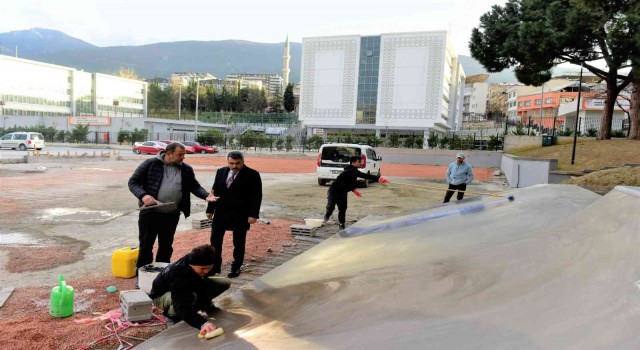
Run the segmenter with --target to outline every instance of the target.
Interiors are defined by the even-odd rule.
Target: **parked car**
[[[184,146],[188,146],[193,147],[196,153],[207,154],[205,153],[213,154],[218,152],[218,150],[216,146],[211,146],[203,145],[198,142],[188,141],[183,142]]]
[[[44,138],[42,134],[37,132],[15,132],[4,135],[0,139],[0,148],[5,148],[18,149],[24,151],[28,149],[35,149],[40,150],[45,147],[45,143]]]
[[[162,142],[154,141],[146,141],[141,143],[136,141],[133,148],[133,152],[137,154],[157,154],[161,151],[165,150],[167,144]]]
[[[185,153],[188,154],[193,154],[196,152],[194,148],[185,144],[185,142],[170,140],[161,140],[157,141],[160,142],[164,143],[168,145],[168,144],[176,142],[183,144],[185,147]]]
[[[317,159],[317,170],[318,184],[322,186],[328,182],[336,179],[343,170],[345,166],[349,165],[350,156],[360,156],[362,159],[362,165],[359,170],[365,173],[381,176],[381,164],[382,158],[376,155],[375,151],[371,146],[355,144],[335,143],[330,143],[321,145]],[[359,179],[361,187],[367,187],[369,182],[364,179]]]

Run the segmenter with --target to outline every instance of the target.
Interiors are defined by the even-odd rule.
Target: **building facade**
[[[112,116],[117,115],[129,117],[147,117],[147,90],[148,86],[146,82],[102,74],[79,71],[73,68],[65,67],[8,56],[0,55],[0,114],[4,117],[56,117],[89,116]]]
[[[346,129],[373,132],[378,136],[384,136],[390,132],[408,133],[415,132],[422,133],[426,140],[429,132],[445,132],[456,128],[462,117],[462,88],[460,84],[464,81],[464,72],[449,44],[446,31],[397,33],[368,36],[353,35],[344,36],[303,38],[300,106],[299,118],[310,134],[330,133]]]
[[[518,101],[517,114],[522,124],[526,126],[536,126],[538,129],[541,124],[543,128],[561,128],[565,123],[565,118],[559,115],[558,110],[560,105],[572,102],[578,99],[579,82],[570,82],[570,83],[554,87],[547,90],[539,90],[527,95],[519,96]],[[589,86],[582,84],[582,94],[583,98],[592,97],[595,93],[591,93]]]
[[[251,82],[260,82],[261,86],[264,87],[269,96],[273,96],[277,94],[282,95],[284,92],[283,82],[283,78],[276,74],[263,74],[243,73],[235,74],[227,75],[226,80],[233,81],[242,81],[246,86],[250,86]]]

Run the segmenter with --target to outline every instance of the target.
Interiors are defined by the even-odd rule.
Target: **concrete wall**
[[[456,159],[456,153],[462,152],[458,150],[413,149],[391,148],[375,147],[377,155],[383,157],[383,165],[385,161],[401,164],[421,164],[428,165],[447,166]],[[488,151],[480,151],[476,150],[470,151],[466,150],[462,151],[466,156],[466,161],[474,167],[485,168],[500,168],[502,156],[502,152]]]
[[[538,184],[545,184],[550,183],[549,180],[550,177],[549,172],[557,169],[557,159],[545,159],[523,158],[507,154],[502,155],[502,162],[501,169],[504,173],[507,181],[511,187],[519,188],[526,187]]]

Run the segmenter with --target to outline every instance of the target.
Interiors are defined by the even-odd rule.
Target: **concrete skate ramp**
[[[215,315],[217,325],[224,327],[225,335],[211,340],[198,340],[195,330],[182,322],[142,344],[141,349],[433,349],[640,349],[640,290],[636,284],[640,276],[640,188],[617,187],[603,198],[576,186],[542,185],[514,191],[515,201],[509,202],[504,198],[488,197],[463,203],[456,203],[394,217],[369,217],[265,275],[232,295],[217,302],[222,311]],[[413,222],[418,216],[427,220],[407,226],[350,235],[358,229],[400,221]],[[463,210],[475,206],[476,210]]]

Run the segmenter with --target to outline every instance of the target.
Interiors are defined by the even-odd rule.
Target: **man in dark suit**
[[[232,230],[234,248],[231,269],[227,277],[231,278],[239,276],[245,253],[246,234],[252,224],[258,220],[262,197],[262,186],[260,174],[255,170],[250,168],[244,164],[244,155],[238,151],[231,151],[227,156],[228,166],[219,168],[216,174],[212,190],[215,200],[209,203],[206,212],[207,218],[212,219],[211,244],[215,249],[216,257],[214,262],[213,273],[221,273],[222,259],[221,255],[224,235],[227,230]]]

